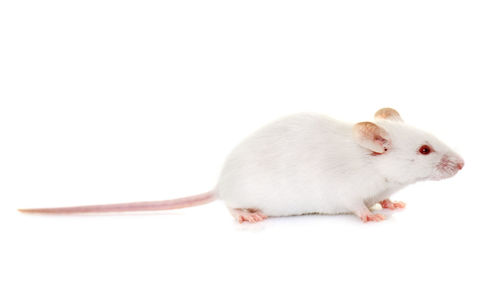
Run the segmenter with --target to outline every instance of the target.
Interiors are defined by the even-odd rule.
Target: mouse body
[[[374,121],[352,124],[336,120],[321,114],[299,114],[286,117],[265,126],[241,142],[228,156],[223,167],[217,184],[213,191],[195,196],[173,200],[62,208],[25,209],[21,212],[51,213],[60,214],[94,212],[112,212],[173,209],[203,204],[216,199],[222,200],[237,221],[257,222],[270,217],[309,214],[335,214],[352,213],[365,222],[384,220],[383,214],[375,214],[369,209],[376,203],[387,209],[405,208],[403,202],[393,202],[388,199],[392,194],[410,184],[424,180],[439,180],[454,176],[465,164],[460,156],[432,135],[404,123],[398,112],[390,108],[383,108],[376,112]]]
[[[284,216],[317,213],[328,214],[349,213],[363,206],[371,206],[387,197],[403,185],[378,173],[380,157],[373,155],[371,151],[359,146],[353,137],[351,124],[341,122],[324,115],[314,114],[297,114],[277,121],[261,129],[246,139],[229,155],[221,173],[216,189],[216,195],[232,210],[256,210],[267,216]]]

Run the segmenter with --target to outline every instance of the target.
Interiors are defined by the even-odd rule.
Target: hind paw
[[[252,223],[258,222],[267,219],[267,218],[268,217],[258,210],[252,209],[230,209],[231,213],[237,222],[242,223],[246,221]]]

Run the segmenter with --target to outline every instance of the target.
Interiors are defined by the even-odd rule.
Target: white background
[[[498,1],[106,1],[2,1],[0,5],[0,252],[0,298],[282,298],[374,298],[498,298],[499,236],[498,168],[500,164],[497,103],[500,98],[500,11]],[[392,214],[386,222],[363,224],[353,216],[307,216],[272,219],[254,225],[235,223],[221,202],[189,209],[149,214],[62,217],[22,215],[15,208],[42,207],[168,199],[207,191],[213,187],[226,154],[247,134],[280,116],[303,111],[319,112],[353,122],[370,120],[377,109],[388,106],[396,108],[407,122],[434,133],[464,156],[466,167],[452,180],[414,184],[392,197],[407,203],[407,209]]]

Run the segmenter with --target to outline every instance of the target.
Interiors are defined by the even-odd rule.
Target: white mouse
[[[438,180],[451,177],[464,167],[464,161],[460,156],[432,135],[405,124],[397,111],[389,107],[376,112],[374,122],[362,122],[355,124],[344,123],[323,115],[313,114],[298,114],[281,119],[262,128],[247,138],[231,152],[226,161],[215,189],[207,193],[179,199],[160,201],[58,208],[19,209],[23,212],[56,214],[164,210],[194,206],[210,202],[216,199],[223,200],[237,221],[257,222],[269,217],[311,214],[337,214],[352,213],[365,222],[384,220],[383,214],[373,214],[370,208],[378,202],[385,209],[403,208],[405,204],[401,202],[391,202],[388,197],[407,185],[424,180]]]

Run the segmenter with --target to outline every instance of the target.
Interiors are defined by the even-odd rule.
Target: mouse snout
[[[460,156],[451,154],[447,154],[442,156],[442,158],[439,163],[438,162],[437,168],[440,173],[442,177],[440,178],[445,178],[450,177],[454,175],[464,167],[464,161]]]
[[[454,168],[457,172],[463,168],[465,164],[464,159],[463,160],[460,156],[456,156],[446,157],[446,156],[442,158],[447,162],[444,162],[450,166],[450,167]]]
[[[452,160],[453,164],[457,171],[463,169],[464,165],[464,160],[458,155],[456,155]]]

